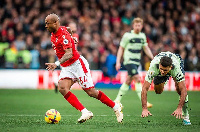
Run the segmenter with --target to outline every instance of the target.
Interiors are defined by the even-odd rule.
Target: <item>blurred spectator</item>
[[[197,51],[197,57],[200,58],[200,52],[199,48],[200,38],[200,1],[198,0],[191,1],[187,0],[183,1],[179,0],[170,0],[166,1],[152,0],[147,1],[143,0],[102,0],[98,1],[92,0],[29,0],[25,1],[21,0],[1,0],[0,5],[0,44],[6,42],[10,45],[14,44],[18,50],[25,45],[27,50],[34,52],[32,58],[37,57],[39,52],[39,61],[40,68],[45,68],[44,64],[49,59],[56,58],[50,53],[48,53],[48,47],[51,46],[50,35],[46,30],[44,21],[47,14],[54,13],[59,15],[63,25],[70,26],[72,24],[76,25],[73,33],[79,36],[79,43],[77,47],[81,54],[90,60],[91,69],[101,69],[101,55],[109,51],[109,44],[112,43],[118,47],[123,34],[131,29],[131,21],[136,17],[140,17],[144,18],[144,33],[146,34],[149,45],[154,55],[162,51],[168,50],[174,52],[180,52],[185,58],[185,60],[189,60],[189,54],[194,47]],[[148,67],[149,59],[144,59],[143,68]],[[0,53],[2,58],[9,51]],[[185,50],[178,49],[184,46]],[[191,67],[193,72],[194,68],[195,67]],[[37,63],[37,59],[33,61]],[[100,58],[95,56],[100,55]],[[2,62],[0,67],[3,66]]]
[[[14,40],[15,46],[18,51],[26,46],[26,44],[24,40],[24,34],[20,34],[19,37],[18,35],[15,41]]]
[[[191,53],[190,51],[189,56],[187,62],[187,67],[188,69],[186,70],[191,71],[200,71],[200,61],[198,57],[197,58],[197,53],[195,48],[192,48]]]
[[[45,69],[46,68],[45,63],[49,61],[48,60],[47,51],[46,50],[41,48],[40,51],[39,61],[40,63],[40,69]]]
[[[116,58],[117,51],[116,47],[112,44],[109,44],[109,51],[110,51],[106,58],[105,63],[103,69],[103,71],[104,75],[110,77],[110,79],[116,78],[115,77],[117,73],[115,66],[116,65],[116,61],[117,57]]]
[[[5,60],[5,50],[9,48],[9,43],[5,42],[0,42],[0,68],[4,68]]]
[[[29,52],[26,48],[26,46],[22,47],[19,49],[16,59],[17,67],[17,68],[22,69],[29,69],[30,67],[31,59],[31,55],[30,50]]]
[[[132,21],[134,18],[132,15],[131,10],[127,10],[125,13],[125,14],[122,18],[122,23],[127,25],[130,26]]]
[[[11,43],[8,49],[6,49],[4,54],[5,60],[5,68],[10,69],[16,68],[17,56],[17,51],[15,47],[14,43]]]
[[[40,57],[39,59],[40,53],[39,54],[40,47],[39,49],[39,44],[37,44],[37,46],[36,44],[32,50],[30,50],[31,55],[31,59],[30,68],[33,69],[39,69],[40,67],[40,59],[39,61]]]

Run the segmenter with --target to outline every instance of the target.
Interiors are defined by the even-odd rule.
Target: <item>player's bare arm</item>
[[[178,83],[176,81],[174,82],[178,84],[178,85],[176,89],[178,90],[176,91],[180,94],[180,98],[179,103],[177,109],[170,115],[176,116],[174,117],[181,119],[179,118],[183,118],[182,115],[182,108],[185,102],[185,99],[187,95],[186,84],[185,86],[185,81],[178,82]]]
[[[145,80],[143,85],[141,94],[142,108],[142,110],[143,108],[142,113],[141,117],[145,118],[143,117],[148,117],[148,115],[152,116],[152,114],[148,111],[147,106],[147,93],[149,89],[150,85],[150,83]]]
[[[69,49],[65,49],[65,53],[61,59],[59,60],[60,64],[61,64],[73,57],[72,48],[67,48]]]
[[[143,49],[146,55],[152,60],[153,60],[153,55],[149,47],[148,46],[144,46]]]
[[[116,69],[118,72],[121,67],[121,59],[123,55],[124,51],[124,48],[121,46],[120,45],[117,53],[116,67]]]

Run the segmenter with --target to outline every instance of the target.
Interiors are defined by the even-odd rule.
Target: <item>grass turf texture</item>
[[[178,131],[182,132],[187,131],[192,131],[196,132],[200,130],[200,92],[188,92],[189,97],[190,117],[192,125],[190,126],[182,126],[182,119],[177,119],[170,115],[176,108],[178,103],[178,94],[175,92],[170,92],[164,91],[161,95],[157,95],[152,91],[148,92],[148,98],[149,102],[153,103],[153,108],[149,109],[153,116],[146,118],[140,118],[142,108],[139,100],[135,92],[130,90],[122,100],[124,117],[123,124],[119,124],[117,121],[113,110],[103,104],[97,100],[89,97],[87,95],[84,91],[72,90],[72,91],[79,99],[87,109],[92,111],[94,115],[93,119],[89,120],[82,124],[77,124],[77,120],[81,115],[81,113],[71,106],[59,93],[57,94],[52,90],[12,90],[0,89],[0,131],[29,132],[34,131],[32,132],[71,131],[82,131],[92,132],[103,131],[107,132],[108,131],[122,131],[126,132],[133,131],[154,131],[152,132],[161,131],[169,131],[173,132]],[[44,116],[46,111],[52,108],[58,110],[61,114],[61,120],[59,124],[47,124],[44,120]],[[116,96],[119,90],[111,90],[103,89],[102,91],[108,95],[113,100]]]

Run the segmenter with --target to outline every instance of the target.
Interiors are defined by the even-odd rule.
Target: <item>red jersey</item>
[[[72,48],[72,51],[73,57],[68,60],[65,62],[61,64],[61,66],[66,67],[74,63],[80,56],[80,55],[76,49],[75,48],[74,40],[73,39],[69,32],[68,32],[66,27],[64,26],[60,26],[57,32],[55,33],[51,33],[51,38],[52,46],[59,60],[60,59],[61,59],[65,53],[65,49]]]

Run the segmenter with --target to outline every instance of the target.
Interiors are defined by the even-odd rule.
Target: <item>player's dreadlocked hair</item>
[[[160,63],[163,67],[167,67],[172,65],[172,59],[170,57],[164,56],[160,59]]]

